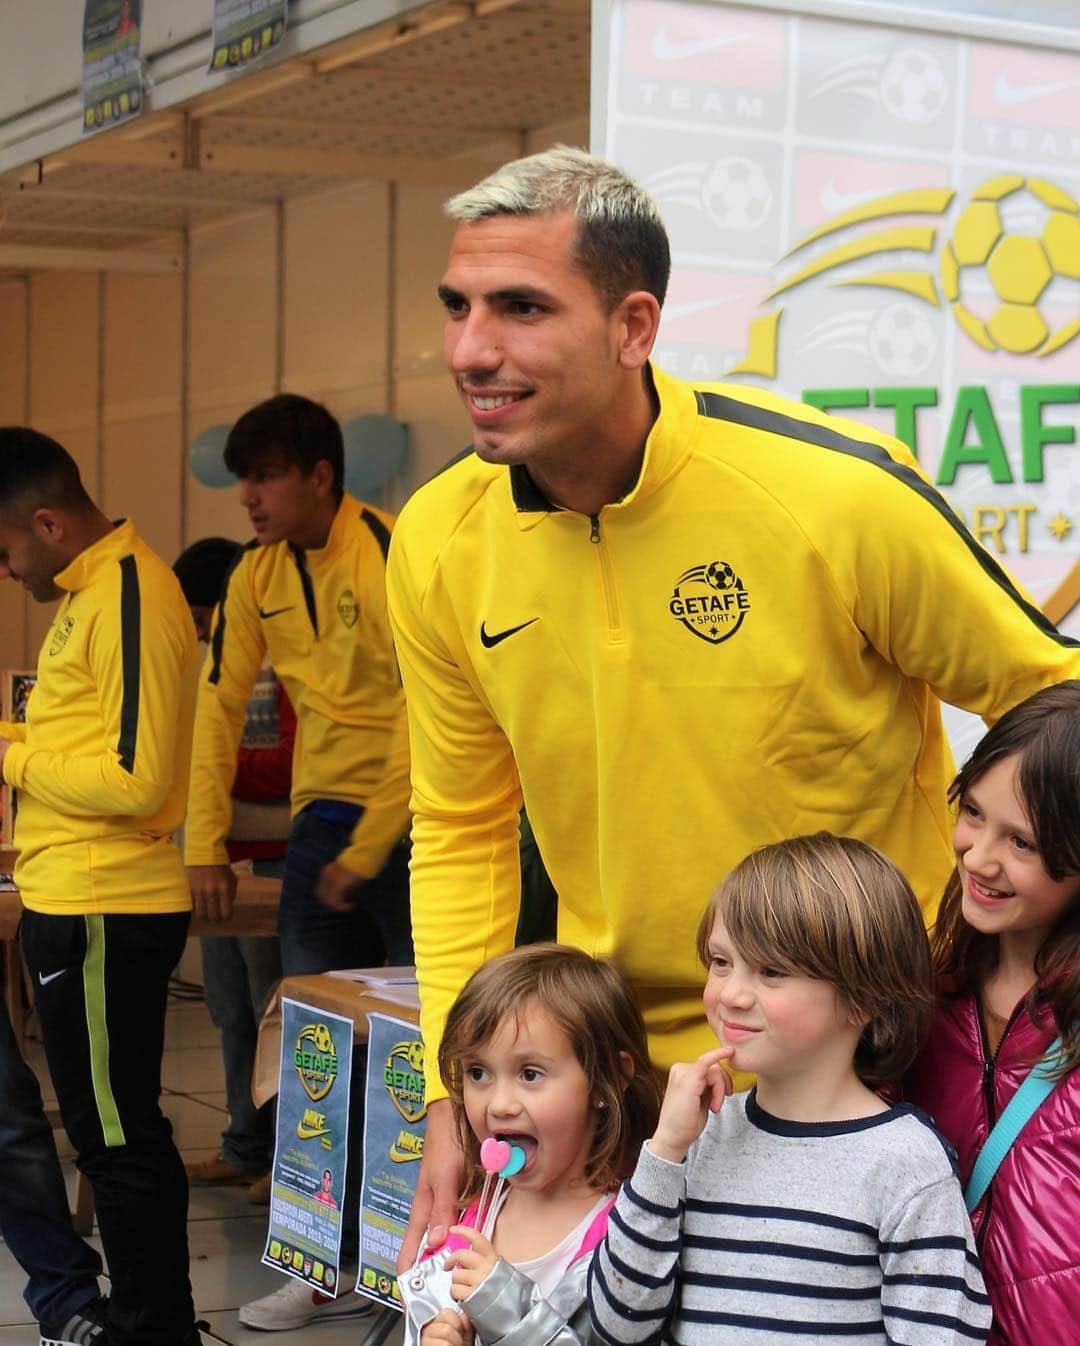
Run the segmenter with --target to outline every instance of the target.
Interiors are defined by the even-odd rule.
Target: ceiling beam
[[[200,120],[233,107],[239,106],[314,77],[316,69],[312,63],[294,59],[287,64],[273,68],[261,74],[248,75],[222,88],[201,96],[190,105],[189,111],[192,118]]]
[[[474,181],[488,175],[503,161],[501,157],[481,158],[375,156],[358,152],[229,145],[203,141],[199,166],[206,171],[333,177],[379,180],[404,180],[452,185],[464,178]]]
[[[300,113],[216,113],[207,133],[215,127],[240,127],[256,133],[262,128],[287,128],[297,132],[324,132],[355,136],[363,136],[371,132],[394,132],[402,134],[440,134],[456,138],[482,136],[488,138],[520,134],[524,128],[519,123],[507,124],[485,121],[481,124],[464,124],[457,122],[450,125],[445,121],[415,121],[411,119],[381,120],[365,117],[361,120],[340,118],[307,117]]]
[[[82,234],[90,236],[114,237],[136,241],[152,239],[178,246],[181,239],[181,231],[175,228],[164,232],[160,226],[124,226],[90,223],[82,217],[70,219],[66,222],[40,222],[32,219],[22,220],[9,214],[0,221],[0,243],[12,232],[23,232],[36,234]]]
[[[320,75],[381,55],[470,20],[473,16],[473,6],[468,3],[446,3],[410,16],[398,18],[376,26],[352,38],[343,40],[331,47],[326,55],[316,59],[315,68]]]
[[[0,243],[0,267],[24,270],[78,270],[180,274],[184,268],[181,252],[134,252],[127,250],[90,249],[4,244]]]

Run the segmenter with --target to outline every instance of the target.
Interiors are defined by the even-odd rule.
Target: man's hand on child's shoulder
[[[658,1157],[676,1163],[684,1162],[690,1146],[703,1130],[709,1112],[718,1113],[726,1096],[732,1092],[732,1080],[722,1063],[734,1054],[734,1048],[726,1046],[712,1049],[690,1063],[676,1063],[671,1069],[656,1131],[648,1142],[649,1149]]]

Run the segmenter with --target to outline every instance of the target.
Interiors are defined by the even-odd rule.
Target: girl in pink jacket
[[[1080,834],[1080,682],[1069,681],[1039,692],[1007,713],[985,736],[955,780],[949,797],[959,807],[954,837],[957,866],[944,895],[932,939],[942,1000],[928,1043],[905,1081],[905,1096],[928,1112],[958,1152],[961,1179],[965,1184],[993,1125],[1027,1074],[1059,1034],[1063,1043],[1053,1089],[1011,1145],[972,1218],[995,1319],[989,1346],[1074,1346],[1080,1338],[1080,1070]]]

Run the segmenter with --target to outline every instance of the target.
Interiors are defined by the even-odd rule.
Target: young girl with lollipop
[[[398,1278],[406,1308],[406,1346],[466,1346],[473,1337],[489,1346],[513,1330],[515,1346],[572,1345],[587,1339],[586,1273],[592,1252],[604,1235],[608,1211],[620,1181],[631,1171],[639,1147],[655,1123],[659,1100],[648,1060],[644,1021],[621,974],[577,949],[548,943],[522,947],[489,962],[471,977],[449,1013],[439,1054],[440,1074],[449,1093],[466,1162],[464,1214],[444,1246]]]
[[[929,1040],[905,1081],[905,1096],[929,1113],[957,1150],[994,1315],[992,1346],[1070,1346],[1080,1340],[1080,1035],[1080,682],[1070,681],[1037,693],[1002,717],[979,743],[950,790],[958,811],[953,841],[957,864],[942,901],[931,943],[942,1000]],[[980,1152],[1000,1117],[1033,1073],[1053,1088],[1010,1115],[1021,1125],[995,1172]]]

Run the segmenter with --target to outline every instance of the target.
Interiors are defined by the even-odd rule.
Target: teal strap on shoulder
[[[1057,1064],[1063,1040],[1059,1037],[1050,1046],[1044,1055],[1031,1069],[1001,1114],[978,1155],[964,1194],[966,1207],[970,1214],[981,1200],[996,1172],[1016,1138],[1047,1096],[1053,1091],[1056,1081],[1046,1076]]]

